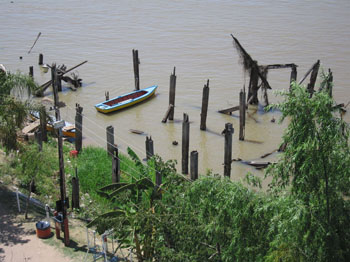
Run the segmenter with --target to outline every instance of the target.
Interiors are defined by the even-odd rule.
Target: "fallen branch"
[[[41,36],[41,32],[39,32],[37,37],[34,43],[28,52],[28,55],[30,53],[33,48],[40,37]]]

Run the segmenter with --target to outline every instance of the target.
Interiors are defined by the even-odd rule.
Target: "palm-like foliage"
[[[29,102],[28,98],[30,98],[31,91],[36,89],[37,86],[31,77],[23,75],[19,73],[13,74],[0,71],[0,140],[3,144],[7,150],[16,149],[17,147],[17,138],[16,131],[21,128],[24,121],[30,109],[32,109],[32,105]],[[28,97],[24,100],[25,95]]]

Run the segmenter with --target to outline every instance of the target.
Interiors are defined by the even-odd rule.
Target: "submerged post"
[[[114,144],[114,127],[112,126],[108,126],[106,129],[107,145],[107,151],[109,156],[111,156],[113,155],[114,147],[115,147]]]
[[[120,181],[120,162],[119,158],[118,149],[117,147],[114,147],[113,153],[112,166],[112,183],[119,183]]]
[[[172,111],[171,110],[168,119],[170,120],[174,120],[174,113],[175,101],[176,83],[176,77],[175,73],[176,67],[174,67],[173,72],[170,76],[170,80],[169,97],[169,106],[171,105],[173,106]]]
[[[29,76],[32,78],[34,78],[34,71],[33,66],[30,66],[29,69]]]
[[[75,131],[76,129],[75,136],[75,148],[78,152],[79,154],[82,149],[82,114],[83,108],[78,104],[76,104],[76,108],[75,125]]]
[[[234,130],[231,123],[226,123],[225,126],[224,135],[225,133],[225,143],[224,162],[224,176],[230,177],[231,171],[232,150],[232,135],[234,132]]]
[[[43,54],[40,53],[39,55],[39,59],[38,63],[39,65],[43,65]]]
[[[135,86],[135,90],[139,90],[140,88],[140,82],[139,71],[139,67],[140,61],[138,55],[138,50],[134,50],[134,49],[132,50],[133,56],[133,62],[134,72]]]
[[[203,88],[202,101],[201,116],[201,120],[200,129],[202,130],[206,130],[206,123],[208,107],[209,93],[209,80],[208,78],[206,86],[205,84]]]
[[[198,152],[196,151],[192,151],[190,157],[190,176],[192,181],[198,179]]]
[[[189,139],[190,127],[189,118],[187,114],[185,113],[183,114],[182,133],[182,174],[188,174],[188,168],[189,150]]]
[[[145,143],[146,149],[146,159],[149,160],[154,154],[154,149],[153,142],[152,138],[147,136],[146,139]]]

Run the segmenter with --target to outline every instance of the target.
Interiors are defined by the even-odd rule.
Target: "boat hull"
[[[134,105],[144,101],[154,95],[156,90],[158,86],[154,84],[154,86],[128,93],[129,94],[122,95],[95,105],[96,110],[102,113],[108,113],[120,110]],[[132,97],[129,99],[127,98]],[[121,102],[116,102],[119,101]]]

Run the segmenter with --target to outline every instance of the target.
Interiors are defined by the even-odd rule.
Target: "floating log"
[[[145,133],[144,132],[144,131],[133,129],[129,129],[130,132],[136,134],[140,135]]]
[[[163,119],[162,118],[162,123],[166,123],[168,118],[170,121],[170,116],[173,112],[174,110],[174,106],[171,104],[170,104],[166,113]]]
[[[265,162],[249,161],[240,161],[241,163],[252,166],[259,169],[265,168],[272,163],[270,162]]]

